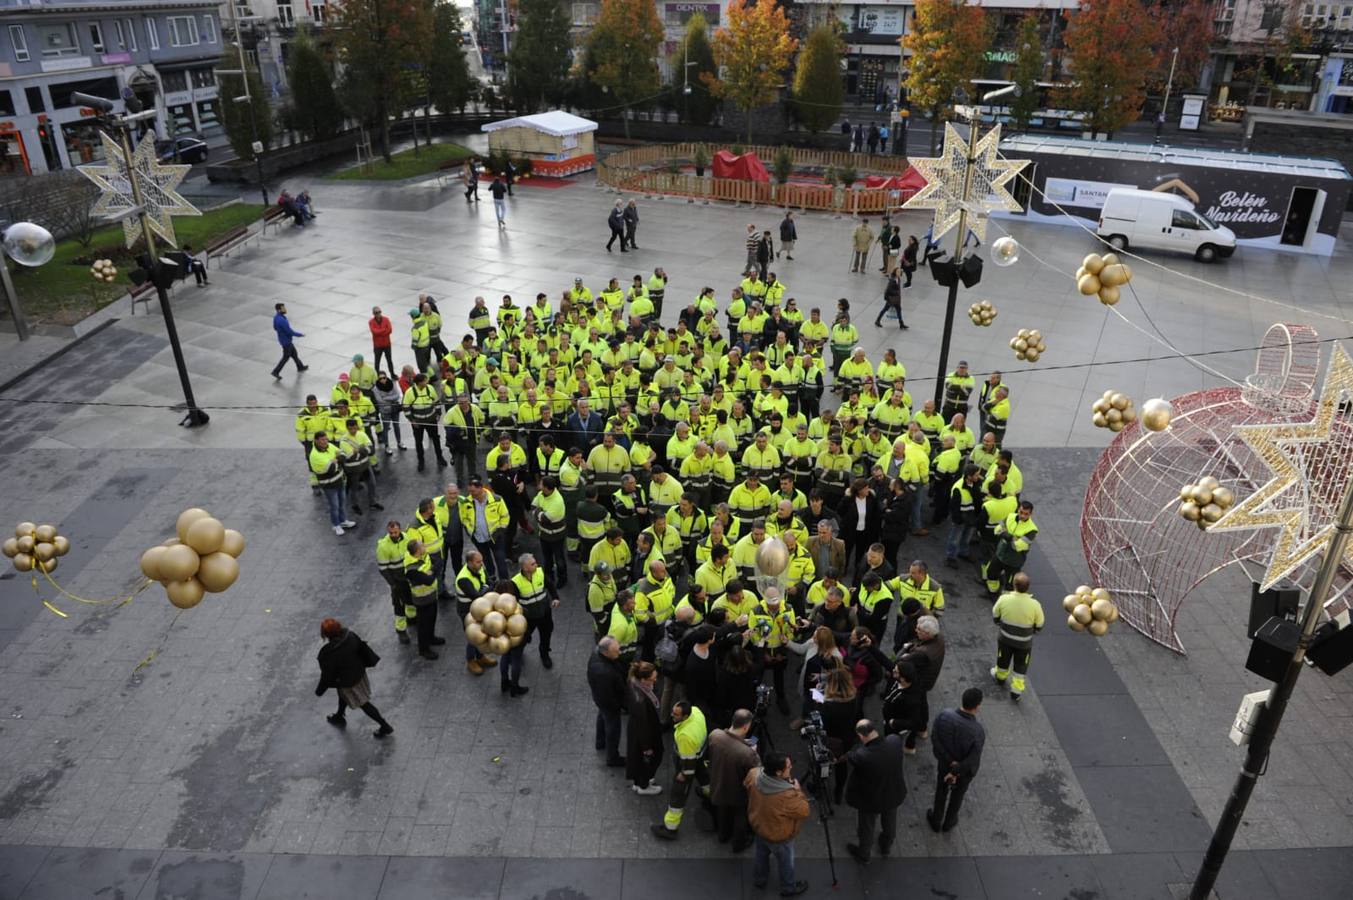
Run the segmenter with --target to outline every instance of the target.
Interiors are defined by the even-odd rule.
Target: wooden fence
[[[671,163],[691,161],[699,145],[692,143],[641,146],[609,155],[598,164],[598,181],[619,190],[689,197],[698,199],[802,209],[835,211],[850,214],[877,213],[898,208],[914,191],[874,188],[846,188],[838,186],[796,183],[780,184],[669,173],[664,168]],[[854,168],[861,179],[868,174],[886,177],[904,174],[909,166],[907,158],[824,150],[789,148],[795,168]],[[746,151],[755,153],[764,161],[772,160],[780,148],[764,146],[746,146]],[[705,145],[706,153],[711,156],[720,147]]]

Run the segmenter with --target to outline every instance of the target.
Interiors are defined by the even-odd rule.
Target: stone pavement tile
[[[160,853],[106,849],[54,848],[18,897],[27,900],[91,899],[120,895],[134,898],[141,890],[153,868]]]
[[[1081,856],[1062,856],[1058,857],[979,857],[974,860],[986,897],[990,900],[1000,900],[1033,896],[1100,897],[1102,888],[1090,858]]]
[[[376,897],[389,862],[388,858],[375,856],[281,855],[275,857],[256,896],[256,900],[292,900],[342,897],[363,900]]]
[[[1169,761],[1130,696],[1118,694],[1089,696],[1039,696],[1056,731],[1058,740],[1072,765],[1076,767],[1133,765],[1142,766],[1165,765]]]
[[[413,818],[406,816],[392,816],[386,822],[384,831],[381,836],[378,852],[382,855],[393,855],[398,856],[407,854],[414,824]]]
[[[279,832],[272,848],[274,853],[298,853],[303,854],[312,852],[321,823],[316,819],[306,821],[284,821],[281,826]]]
[[[46,846],[29,846],[9,844],[2,844],[0,848],[0,897],[9,898],[18,898],[27,884],[37,872],[53,848]]]
[[[1256,851],[1248,855],[1256,862],[1274,888],[1274,897],[1289,900],[1304,898],[1348,896],[1349,888],[1349,851],[1346,846],[1331,851],[1307,850],[1294,848],[1277,851]]]
[[[379,886],[379,893],[371,895],[374,900],[438,900],[448,897],[467,900],[494,900],[498,897],[503,869],[503,861],[466,858],[423,858],[393,857],[389,861]]]
[[[703,860],[698,866],[692,866],[685,860],[626,859],[624,863],[619,894],[611,894],[619,900],[676,900],[680,898],[725,896],[730,893],[744,894],[750,882],[750,866],[740,860]]]
[[[408,842],[407,853],[413,856],[446,856],[446,847],[450,837],[451,828],[447,825],[420,825],[416,824],[411,828]]]
[[[623,868],[631,863],[619,859],[601,860],[577,860],[562,858],[543,857],[536,859],[509,859],[502,873],[500,900],[533,900],[546,897],[620,897]]]
[[[1116,853],[1170,851],[1205,845],[1210,830],[1186,788],[1168,765],[1155,766],[1103,766],[1079,768],[1076,773],[1086,797],[1096,812],[1097,821],[1112,851]]]
[[[963,837],[967,853],[974,856],[1030,855],[1034,853],[1034,843],[1026,827],[1024,817],[1027,811],[1014,804],[999,805],[987,802],[969,804],[965,799],[964,810],[961,816]]]
[[[260,854],[208,854],[189,851],[167,850],[159,854],[154,868],[136,900],[181,900],[186,897],[195,900],[253,900],[273,862],[273,856]]]
[[[1126,688],[1112,666],[1108,664],[1099,641],[1086,639],[1087,635],[1072,633],[1059,626],[1062,620],[1060,598],[1046,597],[1043,601],[1051,632],[1039,635],[1036,662],[1037,690],[1041,697],[1066,694],[1097,695],[1126,693]]]
[[[1102,887],[1104,900],[1171,900],[1170,886],[1192,878],[1191,874],[1186,877],[1175,856],[1168,853],[1148,854],[1096,854],[1088,857]]]
[[[1272,900],[1281,896],[1274,882],[1269,878],[1256,853],[1232,850],[1226,857],[1214,887],[1214,893],[1223,900],[1262,900]],[[1187,897],[1187,888],[1192,886],[1204,857],[1204,847],[1195,852],[1175,852],[1174,856],[1183,874],[1184,892],[1176,896]],[[1313,897],[1318,895],[1295,894],[1290,896],[1295,900],[1300,897]],[[1340,897],[1342,893],[1334,893],[1330,897]]]

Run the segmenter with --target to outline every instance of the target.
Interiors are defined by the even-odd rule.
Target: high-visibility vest
[[[544,572],[542,568],[537,568],[529,577],[520,572],[512,577],[512,581],[520,593],[519,600],[524,616],[528,619],[535,619],[542,618],[549,612],[548,594]]]
[[[908,599],[916,599],[927,610],[942,610],[945,604],[942,585],[928,574],[920,585],[916,585],[909,576],[898,581],[899,606]]]
[[[317,479],[317,483],[322,486],[335,485],[341,483],[344,477],[344,471],[339,457],[338,446],[331,442],[325,450],[321,450],[318,446],[312,447],[309,456],[311,471]]]
[[[562,471],[566,458],[565,452],[557,447],[547,458],[542,447],[535,451],[538,468],[542,476],[548,475],[558,478]]]
[[[431,521],[424,520],[420,514],[415,511],[414,523],[408,528],[411,536],[422,542],[429,556],[436,556],[443,551],[445,529],[436,515],[434,507],[434,514]]]
[[[997,527],[997,532],[1006,534],[1011,537],[1014,549],[1020,553],[1026,553],[1038,530],[1036,523],[1031,519],[1020,521],[1016,512],[1008,515],[1004,523]]]
[[[474,600],[483,593],[487,578],[487,571],[482,566],[477,574],[467,564],[460,569],[456,576],[457,589],[463,599],[467,601]],[[460,586],[461,580],[468,580],[473,587],[475,593],[467,596]]]
[[[376,557],[378,568],[383,578],[389,583],[393,585],[404,582],[403,560],[406,554],[407,541],[405,535],[401,533],[400,537],[396,540],[388,534],[381,537],[376,544]]]
[[[1000,595],[992,609],[993,619],[998,626],[1001,639],[1006,642],[1022,648],[1031,647],[1034,634],[1044,626],[1044,614],[1040,602],[1030,594],[1025,592],[1011,591]]]
[[[404,563],[404,569],[406,573],[411,569],[419,571],[426,575],[433,575],[433,557],[429,554],[425,553],[420,559],[410,554],[405,556]],[[425,584],[410,583],[410,591],[416,606],[418,599],[435,595],[438,589],[435,578],[431,583]]]
[[[614,603],[617,593],[617,583],[613,577],[607,580],[603,580],[598,576],[594,576],[588,584],[587,602],[589,609],[593,614],[601,614]]]
[[[563,497],[557,489],[547,495],[543,490],[532,499],[532,507],[538,510],[538,518],[541,539],[562,540],[566,531],[566,507]]]
[[[783,604],[778,612],[772,612],[767,604],[763,603],[757,606],[749,616],[748,631],[753,637],[753,643],[759,647],[775,649],[785,646],[794,639],[794,628],[795,616],[792,610]]]
[[[493,322],[491,313],[487,306],[476,305],[471,311],[469,315],[468,324],[472,330],[483,330],[491,327]]]
[[[675,588],[671,577],[665,579],[660,583],[654,583],[651,578],[644,578],[635,586],[635,605],[634,614],[636,619],[641,622],[653,621],[661,626],[673,613],[675,605]]]
[[[639,631],[635,614],[626,615],[621,607],[617,604],[611,608],[609,627],[607,633],[619,643],[621,656],[626,659],[632,658],[638,649],[639,639]]]
[[[613,573],[623,573],[628,566],[632,558],[632,553],[627,543],[621,541],[618,545],[606,540],[599,540],[591,549],[588,561],[588,570],[595,570],[598,564],[604,562],[609,565]]]
[[[429,386],[412,385],[403,395],[402,404],[406,408],[408,417],[411,423],[427,425],[436,424],[438,400],[436,392]]]
[[[708,734],[704,713],[698,707],[692,706],[689,715],[674,726],[673,732],[675,748],[679,758],[681,771],[688,775],[694,773],[705,752]]]

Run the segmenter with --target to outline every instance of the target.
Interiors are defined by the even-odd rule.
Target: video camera
[[[770,709],[771,701],[773,690],[771,686],[763,684],[756,685],[756,698],[753,712],[756,720],[764,721]]]
[[[808,714],[803,725],[800,729],[800,735],[808,744],[813,770],[819,777],[826,779],[830,774],[830,768],[836,759],[827,745],[827,735],[820,711],[813,711]]]

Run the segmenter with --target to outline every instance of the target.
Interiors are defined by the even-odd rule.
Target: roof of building
[[[1307,157],[1249,153],[1216,149],[1176,147],[1037,135],[1020,135],[1002,139],[1000,149],[1005,156],[1017,156],[1022,153],[1075,156],[1226,168],[1238,170],[1297,175],[1345,180],[1353,179],[1344,165],[1337,160]]]
[[[519,127],[530,128],[557,137],[573,135],[596,130],[598,126],[596,122],[559,110],[553,110],[548,112],[524,116],[488,123],[482,126],[482,131],[487,132],[508,128]]]

